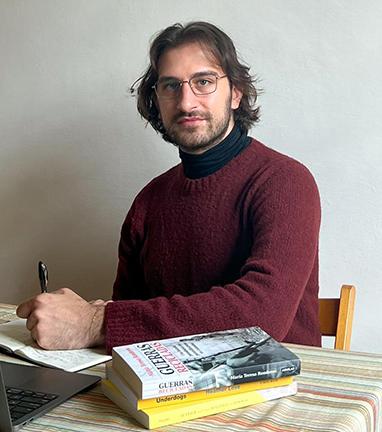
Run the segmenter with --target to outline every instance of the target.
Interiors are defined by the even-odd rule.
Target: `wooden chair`
[[[353,318],[355,299],[355,287],[351,285],[342,285],[340,294],[340,298],[323,298],[319,299],[319,316],[321,332],[322,336],[334,336],[335,338],[334,348],[336,349],[348,351],[350,350],[350,346],[352,331]]]

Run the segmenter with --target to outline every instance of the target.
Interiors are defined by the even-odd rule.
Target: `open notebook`
[[[103,348],[80,349],[72,350],[46,350],[39,348],[37,344],[31,338],[30,333],[26,327],[26,320],[22,319],[17,320],[5,323],[0,325],[0,347],[8,353],[18,356],[38,364],[57,368],[72,372],[81,370],[106,361],[110,360],[112,356],[108,356]]]

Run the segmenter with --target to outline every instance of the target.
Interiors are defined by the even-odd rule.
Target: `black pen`
[[[38,271],[40,283],[41,293],[47,293],[48,289],[47,290],[48,280],[48,270],[46,265],[41,261],[39,261],[38,266]]]

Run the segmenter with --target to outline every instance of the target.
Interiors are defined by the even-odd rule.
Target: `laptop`
[[[34,419],[44,414],[71,397],[77,393],[97,383],[101,379],[98,376],[68,372],[62,370],[43,367],[38,367],[9,363],[0,361],[0,432],[11,432],[19,430],[24,425]]]

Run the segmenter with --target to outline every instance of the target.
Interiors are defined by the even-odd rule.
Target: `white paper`
[[[46,350],[39,348],[37,344],[31,338],[30,333],[26,327],[26,319],[20,319],[0,325],[0,346],[10,350],[15,354],[23,357],[41,365],[49,366],[73,372],[110,360],[111,356],[106,355],[105,350],[101,348],[82,349],[70,350]]]

